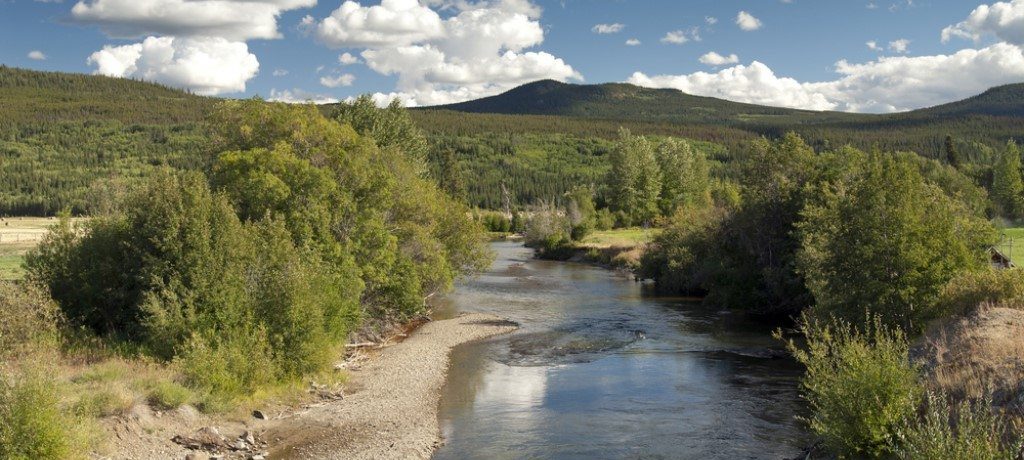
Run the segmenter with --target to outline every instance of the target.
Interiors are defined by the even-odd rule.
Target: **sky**
[[[410,106],[438,105],[492,95],[532,81],[548,78],[571,83],[625,82],[738,101],[806,109],[882,113],[926,107],[965,98],[1001,84],[1024,82],[1024,0],[999,1],[951,0],[0,0],[0,64],[25,68],[99,74],[153,81],[203,94],[227,97],[259,96],[271,100],[330,102],[370,93],[381,105],[397,97]]]

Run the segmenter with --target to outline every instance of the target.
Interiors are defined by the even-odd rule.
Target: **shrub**
[[[640,261],[640,273],[642,277],[655,280],[659,289],[672,293],[695,294],[703,294],[708,279],[713,273],[707,262],[713,258],[714,241],[723,218],[722,210],[715,208],[697,208],[683,207],[678,210],[665,230],[657,235],[642,255]]]
[[[45,289],[32,284],[0,282],[0,359],[17,356],[38,347],[49,348],[55,346],[58,338],[58,326],[61,319],[60,309],[46,293]]]
[[[111,382],[91,387],[81,391],[72,409],[78,416],[97,418],[126,413],[134,403],[134,394],[120,382]]]
[[[31,368],[0,368],[0,458],[15,460],[60,460],[74,458],[85,458],[87,447],[85,438],[81,432],[81,422],[61,406],[59,387],[47,370]]]
[[[190,403],[193,399],[193,393],[189,389],[177,382],[170,380],[159,380],[150,387],[147,392],[147,402],[157,409],[168,410],[175,409],[185,404]]]
[[[917,382],[918,368],[909,362],[907,339],[899,329],[887,329],[878,317],[868,315],[871,319],[861,331],[845,322],[835,321],[829,325],[821,325],[806,318],[801,329],[806,337],[806,347],[800,347],[791,341],[788,346],[797,360],[807,367],[802,383],[803,395],[810,405],[813,413],[808,420],[811,429],[819,436],[830,451],[845,457],[882,457],[893,451],[899,428],[914,416],[920,397],[920,390]]]
[[[964,401],[953,406],[944,398],[934,394],[928,394],[926,409],[923,418],[918,422],[909,424],[902,434],[898,451],[900,457],[910,460],[958,460],[962,459],[983,460],[1016,460],[1024,453],[1024,439],[1018,435],[1012,442],[1006,442],[1008,427],[1004,418],[993,413],[990,400],[985,399],[974,402]]]
[[[948,315],[961,315],[983,304],[987,304],[1017,308],[1024,308],[1024,270],[1018,269],[1003,270],[993,269],[983,269],[978,271],[960,273],[946,284],[941,294],[938,309]]]

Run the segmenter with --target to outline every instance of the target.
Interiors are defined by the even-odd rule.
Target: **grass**
[[[997,248],[1006,255],[1016,264],[1019,266],[1024,263],[1024,227],[1013,227],[999,230],[1002,238],[999,244],[997,244]]]
[[[655,229],[633,228],[622,229],[595,231],[588,235],[580,244],[582,247],[600,249],[615,247],[633,247],[650,242],[659,230]],[[1024,245],[1024,239],[1022,239],[1022,245]]]
[[[19,280],[25,275],[21,266],[25,254],[39,243],[48,232],[50,227],[58,222],[58,218],[34,217],[11,217],[7,218],[0,218],[0,281]],[[81,222],[82,218],[75,218],[72,222]]]

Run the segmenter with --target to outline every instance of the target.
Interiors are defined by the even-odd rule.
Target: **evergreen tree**
[[[944,147],[947,163],[955,168],[960,168],[960,160],[958,151],[956,149],[955,143],[953,138],[951,135],[947,135],[945,139],[945,147]]]
[[[1021,174],[1021,161],[1020,150],[1016,143],[1011,140],[1004,151],[1000,153],[993,167],[992,197],[1000,214],[1004,217],[1015,219],[1020,217],[1024,211],[1024,181]]]

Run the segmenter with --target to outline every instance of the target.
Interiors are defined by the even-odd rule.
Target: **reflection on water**
[[[797,395],[798,367],[782,353],[764,328],[689,302],[645,295],[642,286],[612,272],[586,266],[533,260],[529,251],[514,243],[495,243],[498,258],[488,273],[460,285],[453,294],[439,300],[438,316],[444,317],[463,312],[488,312],[507,317],[522,324],[517,333],[454,350],[452,369],[442,400],[440,418],[446,442],[434,459],[607,458],[785,458],[797,455],[806,438],[794,416],[803,410]]]

